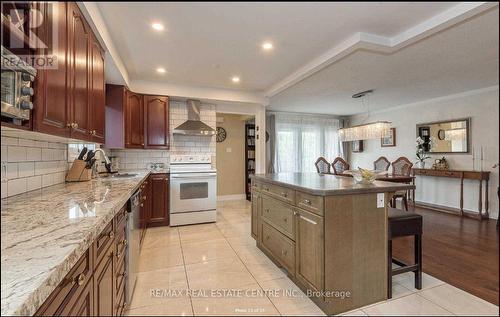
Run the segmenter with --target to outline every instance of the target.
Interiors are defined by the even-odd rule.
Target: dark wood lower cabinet
[[[89,281],[83,291],[77,299],[68,301],[67,305],[64,306],[61,312],[61,316],[95,316],[96,314],[94,308],[95,308],[94,301],[94,289],[92,281]]]
[[[124,303],[125,283],[116,284],[117,266],[123,264],[124,258],[123,254],[124,248],[119,248],[126,245],[124,234],[126,211],[126,205],[121,210],[79,260],[35,314],[37,316],[121,316],[124,312]],[[121,250],[122,256],[117,256],[118,250]]]
[[[153,174],[150,176],[151,190],[151,209],[150,216],[148,220],[148,226],[169,226],[169,207],[168,209],[169,202],[168,198],[169,188],[169,178],[168,174]]]
[[[114,264],[114,246],[109,247],[105,257],[97,266],[94,273],[95,311],[95,316],[113,316],[115,311],[115,290],[114,273],[115,269]]]

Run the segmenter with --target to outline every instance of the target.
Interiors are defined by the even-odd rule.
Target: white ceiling
[[[272,110],[348,115],[366,112],[368,107],[363,106],[360,99],[351,99],[352,94],[369,89],[375,89],[369,100],[370,110],[378,110],[492,86],[499,84],[499,12],[497,7],[480,15],[417,42],[391,54],[383,54],[371,51],[359,50],[336,62],[271,98],[270,106]]]
[[[302,2],[262,3],[222,2],[218,3],[142,2],[99,2],[98,6],[115,45],[132,80],[159,81],[165,83],[263,92],[304,65],[359,31],[391,38],[441,13],[457,4],[453,2],[366,2],[322,3]],[[262,52],[260,45],[266,39],[274,43],[276,49],[269,53]],[[163,22],[165,30],[159,33],[153,31],[149,25],[154,21]],[[361,51],[350,58],[358,58],[360,63],[367,63]],[[371,56],[368,66],[372,67],[382,59]],[[241,76],[241,81],[237,86],[230,81],[233,75]],[[169,72],[164,75],[157,74],[155,68],[162,66]],[[329,78],[329,82],[341,79]],[[324,86],[314,90],[322,90]]]

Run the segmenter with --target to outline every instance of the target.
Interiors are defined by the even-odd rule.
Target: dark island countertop
[[[254,180],[278,185],[298,190],[315,195],[325,196],[372,193],[392,192],[400,190],[410,190],[416,187],[410,184],[399,183],[380,181],[376,181],[372,184],[356,184],[352,177],[328,174],[308,173],[276,173],[274,174],[256,174],[251,176]]]

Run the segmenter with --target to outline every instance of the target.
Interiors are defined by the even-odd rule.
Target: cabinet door
[[[104,53],[99,43],[96,38],[92,36],[91,68],[92,72],[91,98],[90,115],[90,129],[91,141],[94,142],[104,144],[105,142],[105,89],[104,66]]]
[[[125,124],[125,148],[144,148],[144,116],[143,99],[142,95],[127,91],[126,95]]]
[[[323,290],[324,262],[324,246],[323,248],[324,235],[323,218],[310,212],[299,209],[297,209],[296,214],[296,256],[296,275],[297,279],[310,289],[319,290]]]
[[[144,96],[145,126],[146,130],[145,137],[145,148],[164,149],[169,149],[169,99],[165,96],[148,96]]]
[[[87,284],[85,288],[78,298],[70,298],[66,304],[61,312],[60,316],[97,316],[95,315],[101,316],[94,311],[94,292],[92,280],[90,280]]]
[[[106,255],[98,265],[95,270],[94,276],[95,308],[94,312],[96,316],[113,316],[115,309],[114,305],[115,299],[115,293],[114,289],[115,285],[114,262],[114,249],[112,245],[108,250]]]
[[[68,2],[68,17],[69,25],[68,29],[69,49],[69,60],[70,65],[69,70],[69,89],[71,116],[71,122],[73,125],[71,131],[71,137],[82,140],[90,140],[89,127],[90,83],[90,29],[75,2]]]
[[[168,175],[164,174],[152,174],[151,177],[151,203],[152,203],[150,216],[148,221],[148,225],[152,225],[161,226],[159,225],[168,226],[169,224],[168,197],[169,193],[168,189],[169,181]]]
[[[57,67],[50,69],[39,69],[34,83],[35,97],[34,95],[33,127],[35,131],[66,137],[70,137],[70,128],[66,125],[70,123],[68,87],[69,81],[67,75],[68,62],[67,19],[67,2],[39,2],[37,4],[43,16],[44,22],[37,32],[37,36],[50,47],[52,47],[52,52],[45,49],[39,49],[37,54],[42,55],[50,55],[57,56]],[[57,33],[53,34],[52,30],[52,26],[57,29]],[[54,34],[58,38],[53,38]]]
[[[258,235],[258,220],[260,213],[261,200],[260,193],[252,189],[252,193],[251,200],[252,203],[251,208],[251,234],[254,239],[257,239]]]

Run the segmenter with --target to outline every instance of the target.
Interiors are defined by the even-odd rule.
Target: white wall
[[[471,117],[471,131],[472,145],[476,150],[483,146],[485,150],[484,170],[492,171],[489,185],[490,217],[497,218],[499,206],[496,193],[499,182],[499,169],[492,170],[492,166],[499,162],[499,93],[498,86],[495,87],[427,101],[416,104],[403,106],[371,114],[368,121],[387,120],[392,122],[392,126],[396,128],[396,147],[381,148],[379,140],[365,140],[363,153],[351,153],[351,167],[373,167],[373,161],[380,156],[385,156],[391,161],[401,156],[405,156],[415,162],[415,150],[416,124],[435,121]],[[417,177],[416,184],[416,200],[424,202],[457,208],[459,207],[459,195],[460,181],[452,179],[428,177]],[[465,180],[464,185],[464,209],[477,212],[479,195],[478,182]],[[472,154],[447,154],[446,157],[450,164],[450,169],[472,169]],[[350,117],[351,125],[359,124],[366,119],[366,115]],[[444,155],[432,155],[427,164],[431,165],[435,158],[439,158]],[[476,159],[476,170],[480,165]]]

